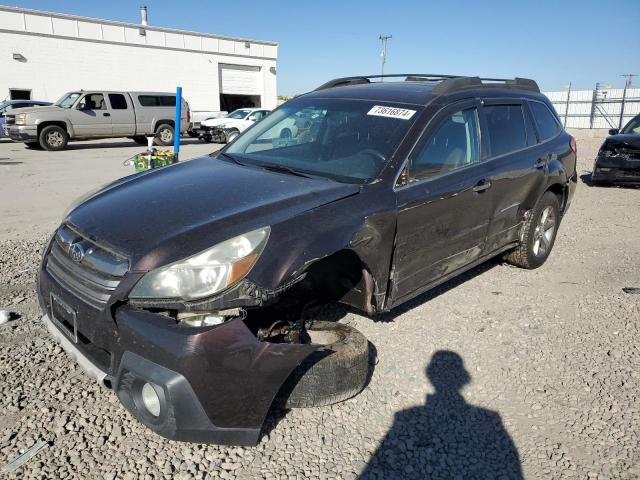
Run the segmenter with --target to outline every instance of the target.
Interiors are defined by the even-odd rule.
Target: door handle
[[[102,114],[104,115],[102,116],[109,117],[110,115],[110,113],[106,112]]]
[[[473,191],[477,193],[481,193],[491,188],[491,182],[487,180],[481,180],[473,187]]]

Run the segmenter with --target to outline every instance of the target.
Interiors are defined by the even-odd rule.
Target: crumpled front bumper
[[[599,155],[595,162],[591,178],[593,182],[611,183],[640,184],[640,158],[636,159],[628,158],[620,156],[607,156]]]
[[[258,442],[262,426],[273,401],[281,386],[299,363],[315,349],[310,345],[261,343],[240,317],[215,327],[190,328],[177,326],[169,317],[125,305],[98,311],[84,304],[58,285],[45,271],[40,271],[39,296],[48,329],[70,355],[95,379],[114,390],[121,402],[140,422],[160,435],[172,440],[233,445],[254,445]],[[51,321],[51,292],[75,312],[77,336],[62,323]],[[160,415],[152,415],[142,400],[142,389],[148,382],[159,396]],[[109,313],[114,308],[115,316]]]
[[[37,126],[32,126],[12,125],[7,127],[7,136],[13,140],[18,142],[31,141],[38,141]]]

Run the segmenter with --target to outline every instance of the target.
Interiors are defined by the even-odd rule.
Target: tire
[[[147,139],[145,136],[139,135],[140,136],[135,136],[130,138],[136,143],[143,146],[147,146],[148,144]]]
[[[547,191],[538,201],[530,216],[525,222],[522,240],[520,245],[506,255],[506,260],[510,263],[521,268],[534,269],[544,264],[553,247],[560,222],[560,205],[558,197],[552,192]]]
[[[68,143],[69,137],[66,131],[60,127],[55,125],[51,125],[43,128],[40,133],[39,138],[39,143],[42,148],[49,151],[59,151],[64,149]]]
[[[229,143],[235,140],[240,134],[240,132],[236,130],[234,130],[227,133],[226,134],[226,143]]]
[[[158,126],[156,130],[156,143],[163,146],[168,146],[173,145],[174,141],[174,128],[170,124],[164,123]]]
[[[310,355],[294,370],[285,383],[281,391],[281,397],[285,402],[285,408],[297,408],[329,405],[343,401],[358,394],[366,385],[369,369],[369,346],[366,338],[356,329],[340,323],[325,321],[317,321],[307,330],[313,342],[325,345]]]
[[[279,138],[287,140],[290,140],[292,137],[293,136],[291,130],[288,128],[284,128],[280,133]]]
[[[39,150],[42,149],[42,148],[39,142],[31,141],[29,142],[25,142],[25,144],[26,148]]]

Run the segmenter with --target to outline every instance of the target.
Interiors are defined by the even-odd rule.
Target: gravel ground
[[[640,287],[640,189],[594,188],[580,182],[573,204],[560,229],[555,248],[548,262],[536,271],[523,271],[496,261],[484,265],[374,321],[338,307],[327,308],[322,314],[353,325],[366,335],[377,349],[377,362],[368,388],[355,398],[331,407],[273,412],[258,447],[234,448],[168,442],[140,426],[118,403],[114,394],[93,384],[47,335],[40,322],[33,278],[44,237],[25,228],[18,239],[6,239],[0,243],[0,306],[19,312],[20,317],[0,327],[0,467],[42,438],[50,446],[6,478],[245,478],[435,478],[555,478],[604,479],[640,477],[640,352],[639,348],[640,295],[624,293],[622,287]],[[579,174],[588,173],[601,138],[578,134]]]

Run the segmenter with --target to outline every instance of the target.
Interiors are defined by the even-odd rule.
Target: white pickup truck
[[[67,93],[52,106],[28,108],[24,108],[6,115],[6,128],[8,136],[15,141],[23,142],[29,147],[41,147],[47,150],[61,150],[65,148],[69,140],[123,137],[128,137],[142,145],[147,145],[146,136],[155,136],[159,145],[171,145],[174,140],[174,125],[176,98],[176,93],[151,92],[77,91]],[[189,104],[183,99],[181,113],[180,132],[186,132],[189,128]]]

